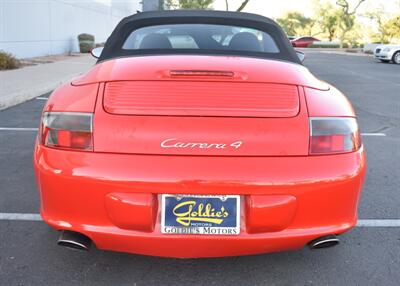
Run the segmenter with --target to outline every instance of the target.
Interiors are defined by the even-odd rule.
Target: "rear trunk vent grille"
[[[218,82],[192,81],[121,81],[119,82],[110,82],[106,84],[103,104],[106,111],[113,114],[136,115],[194,116],[253,117],[293,117],[297,115],[300,107],[297,86],[290,85],[259,83]]]

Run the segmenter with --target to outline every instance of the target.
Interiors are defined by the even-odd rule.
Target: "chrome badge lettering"
[[[217,210],[209,203],[205,204],[201,203],[197,205],[196,201],[186,201],[176,205],[173,210],[173,213],[176,217],[176,221],[180,224],[187,227],[191,224],[192,221],[201,222],[220,224],[223,222],[224,218],[228,218],[229,214],[222,205],[221,210]]]
[[[164,148],[189,148],[210,149],[224,149],[231,148],[238,149],[242,146],[243,142],[241,141],[237,141],[229,144],[225,143],[216,143],[194,142],[182,142],[180,141],[176,138],[170,138],[161,142],[161,147]]]

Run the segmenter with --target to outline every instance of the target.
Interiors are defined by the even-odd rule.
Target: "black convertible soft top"
[[[191,54],[224,55],[233,55],[282,60],[302,64],[285,34],[279,25],[271,19],[258,15],[249,13],[206,10],[171,10],[169,11],[155,11],[138,13],[123,19],[116,27],[106,42],[105,46],[99,59],[99,61],[121,57],[130,56],[170,54]],[[125,41],[132,31],[145,27],[164,24],[205,24],[228,25],[239,26],[259,30],[267,33],[272,37],[279,49],[278,53],[255,52],[249,51],[203,50],[175,49],[168,50],[164,49],[148,50],[143,49],[127,50],[122,48]]]

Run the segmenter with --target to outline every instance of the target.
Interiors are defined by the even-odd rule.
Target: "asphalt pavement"
[[[334,85],[349,96],[358,115],[368,159],[368,171],[365,186],[359,208],[359,217],[369,226],[359,226],[342,236],[340,246],[319,250],[302,249],[298,251],[239,257],[208,259],[192,259],[186,260],[151,257],[104,251],[93,249],[88,253],[76,252],[56,246],[57,232],[39,221],[0,220],[0,285],[399,285],[400,277],[400,107],[400,65],[378,63],[370,57],[308,52],[305,64],[318,77]],[[40,99],[35,99],[0,112],[0,213],[38,214],[39,202],[32,166],[32,151],[41,110],[48,95],[42,95]],[[384,227],[382,222],[392,218],[394,223]]]

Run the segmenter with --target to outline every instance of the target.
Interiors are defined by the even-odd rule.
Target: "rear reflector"
[[[331,154],[351,152],[359,149],[361,145],[361,141],[357,123],[355,118],[336,118],[329,117],[325,118],[310,118],[310,149],[309,153],[312,155],[325,154]]]
[[[45,112],[42,117],[41,134],[41,140],[42,144],[49,147],[60,148],[84,150],[89,151],[93,150],[92,125],[92,114],[90,113],[57,112]]]

